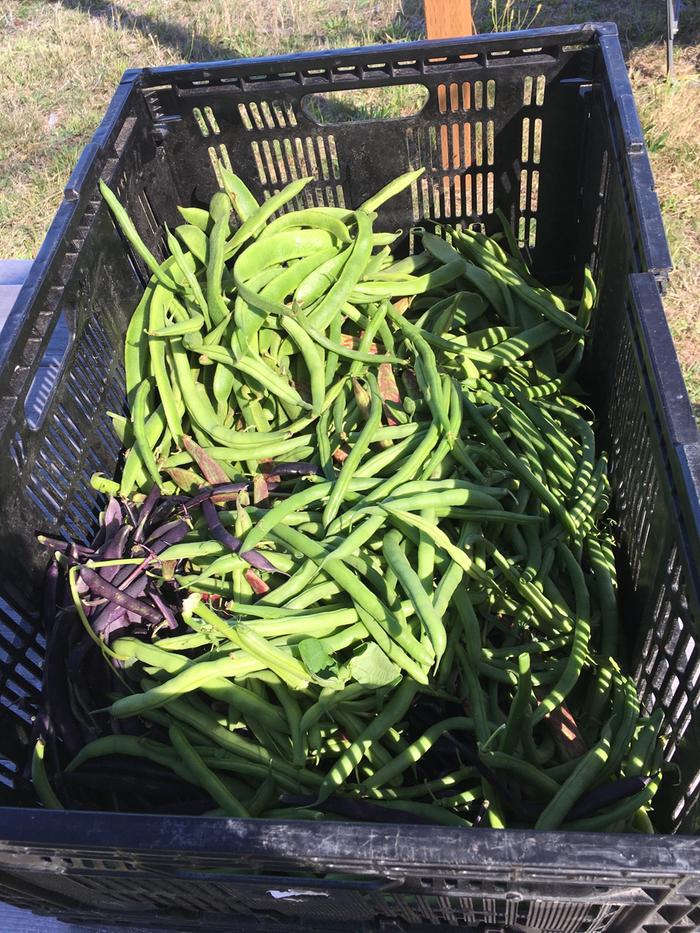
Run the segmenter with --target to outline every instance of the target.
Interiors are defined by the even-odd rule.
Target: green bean
[[[227,751],[254,763],[266,765],[275,776],[280,775],[296,780],[296,790],[301,785],[312,787],[320,787],[322,780],[320,776],[312,772],[297,768],[257,745],[219,725],[213,717],[182,699],[175,699],[168,702],[168,712],[181,721],[193,727],[209,740]]]
[[[372,245],[371,238],[371,223],[369,215],[361,210],[354,213],[357,226],[357,235],[348,258],[337,279],[309,316],[309,323],[321,333],[326,329],[334,317],[338,314],[362,275],[371,254]]]
[[[308,274],[298,283],[294,291],[294,304],[304,309],[308,309],[336,283],[352,252],[352,247],[347,247],[339,251],[336,250],[321,263],[308,270]]]
[[[521,737],[521,730],[525,727],[525,720],[529,710],[532,693],[530,662],[530,654],[523,652],[518,655],[518,686],[507,717],[506,728],[502,735],[500,745],[500,751],[511,755],[515,750]]]
[[[154,378],[169,430],[174,441],[178,447],[183,433],[182,420],[166,365],[166,348],[164,343],[157,338],[149,337],[147,345],[151,363],[151,370]],[[160,330],[164,325],[166,305],[169,299],[168,293],[159,287],[155,287],[149,309],[149,330],[156,332]]]
[[[473,719],[462,717],[453,717],[434,724],[389,763],[362,782],[361,789],[363,793],[373,788],[381,787],[419,761],[432,747],[444,733],[454,730],[473,732],[474,724]]]
[[[577,527],[563,505],[521,460],[518,456],[514,454],[488,422],[482,417],[467,396],[463,393],[463,404],[478,432],[484,439],[503,459],[507,467],[523,481],[540,498],[543,503],[561,523],[566,530],[572,534],[576,533]]]
[[[609,723],[603,728],[599,742],[584,755],[542,812],[536,822],[535,828],[543,830],[556,830],[565,819],[570,809],[578,799],[592,784],[605,766],[610,750],[610,742],[611,730]]]
[[[118,719],[140,714],[142,711],[158,707],[170,702],[175,697],[200,688],[212,678],[221,677],[240,677],[258,670],[265,666],[263,662],[253,657],[240,654],[214,661],[202,661],[194,663],[162,684],[156,686],[146,692],[123,697],[112,702],[108,709],[110,715]]]
[[[89,760],[114,755],[131,757],[144,758],[169,769],[190,784],[194,783],[193,779],[188,768],[177,760],[171,748],[161,743],[142,737],[127,735],[110,735],[95,739],[84,746],[65,768],[66,772],[70,773],[76,770]]]
[[[424,534],[420,534],[419,539],[417,558],[417,574],[423,588],[432,601],[435,566],[435,549],[432,543]],[[427,508],[421,512],[421,518],[427,522],[436,521],[435,511],[431,508]]]
[[[140,454],[140,449],[135,443],[125,458],[121,481],[117,490],[123,497],[131,494],[134,488],[139,482],[140,474],[143,474],[142,480],[146,479],[145,467]],[[155,447],[166,429],[166,424],[163,409],[160,404],[148,417],[144,427],[145,441],[151,450]]]
[[[301,611],[325,600],[332,599],[343,592],[341,587],[333,580],[328,580],[309,587],[306,591],[302,593],[290,600],[284,608],[296,611]]]
[[[402,365],[407,362],[399,357],[388,355],[381,355],[377,353],[365,352],[348,348],[341,344],[328,339],[325,335],[311,325],[306,317],[298,311],[295,320],[298,324],[311,339],[325,349],[341,357],[356,362],[365,363],[369,365],[394,364]],[[284,315],[282,319],[283,326],[286,326],[286,321],[290,320],[291,315]]]
[[[242,224],[257,211],[259,207],[258,203],[242,179],[220,163],[219,168],[224,189],[229,196],[234,210]]]
[[[166,338],[183,336],[185,334],[199,332],[205,324],[204,316],[195,314],[186,320],[175,324],[165,326],[155,331],[149,331],[147,335],[157,338]]]
[[[532,717],[533,726],[562,704],[577,682],[583,667],[587,660],[590,635],[590,601],[584,575],[578,563],[569,549],[564,545],[560,545],[558,552],[571,577],[575,591],[576,607],[576,620],[571,652],[561,676],[552,690],[540,703]]]
[[[618,711],[616,718],[617,728],[613,737],[609,756],[600,778],[601,782],[605,777],[616,773],[629,749],[639,717],[640,708],[634,681],[630,678],[620,674],[619,670],[615,670],[615,681],[616,697],[614,709]]]
[[[267,704],[262,703],[248,690],[224,678],[213,678],[203,685],[202,689],[215,699],[232,703],[244,713],[249,712],[258,718],[271,728],[284,731],[285,727],[284,719],[277,710]],[[193,663],[188,659],[177,655],[171,651],[166,651],[156,645],[150,645],[134,638],[125,637],[114,640],[113,648],[117,653],[135,657],[143,664],[157,667],[169,673],[178,673],[188,668]]]
[[[275,646],[249,626],[239,623],[232,631],[231,640],[253,658],[258,659],[262,668],[268,667],[287,684],[292,688],[298,690],[306,688],[309,682],[308,676],[302,664],[290,654]]]
[[[48,809],[56,809],[63,810],[64,808],[61,802],[52,788],[47,775],[44,763],[45,744],[42,738],[36,740],[33,750],[31,764],[31,780],[38,797],[43,806]]]
[[[363,462],[356,472],[355,477],[374,477],[386,471],[394,465],[396,461],[400,463],[404,461],[407,454],[411,454],[423,440],[426,432],[422,429],[421,429],[397,442],[393,442],[388,446]],[[405,427],[413,427],[410,421]]]
[[[279,192],[268,199],[248,216],[225,246],[224,253],[224,259],[228,260],[234,255],[241,245],[249,239],[256,237],[264,227],[268,219],[283,206],[299,194],[312,178],[305,177],[293,181]]]
[[[384,538],[383,553],[389,568],[393,571],[406,595],[413,603],[427,634],[435,656],[434,669],[438,668],[446,647],[446,633],[442,619],[435,610],[433,603],[399,545],[401,537],[398,531],[390,531]]]
[[[388,200],[394,197],[410,186],[426,171],[423,167],[419,169],[409,171],[394,179],[361,204],[360,210],[369,213],[373,212]]]
[[[379,509],[375,514],[371,515],[357,525],[355,529],[348,535],[340,539],[330,552],[326,560],[336,559],[341,560],[353,555],[360,547],[368,542],[386,523],[384,514]],[[331,540],[329,535],[326,540]],[[321,569],[324,567],[322,562]]]
[[[175,232],[190,253],[202,266],[206,266],[209,248],[209,241],[208,237],[203,230],[196,226],[187,224],[176,227]]]
[[[209,213],[206,209],[191,207],[184,207],[178,206],[177,210],[181,215],[187,224],[197,227],[205,233],[209,232],[211,225],[211,218]]]
[[[271,808],[278,798],[277,782],[272,775],[268,775],[259,786],[247,806],[250,816],[257,816],[263,811]]]
[[[160,284],[171,291],[177,291],[178,287],[171,277],[166,273],[142,240],[130,218],[116,196],[101,178],[99,184],[99,189],[113,216],[118,225],[138,256],[142,259],[153,275]]]
[[[323,354],[317,350],[312,340],[301,325],[296,320],[289,316],[284,316],[281,320],[281,325],[295,342],[304,360],[309,377],[312,407],[312,415],[319,416],[325,399],[326,389],[325,366]]]
[[[401,683],[383,709],[365,728],[361,734],[341,756],[324,778],[318,792],[317,804],[322,803],[344,783],[366,754],[372,743],[380,739],[384,732],[402,718],[406,713],[416,694],[418,687],[411,679],[405,679]]]
[[[315,482],[305,489],[276,504],[247,534],[242,544],[242,550],[249,550],[255,547],[289,515],[312,504],[323,500],[332,490],[334,482]],[[363,479],[355,478],[349,487],[359,491],[376,486],[376,480],[371,478]]]
[[[337,514],[348,490],[356,470],[374,437],[382,416],[382,402],[376,381],[370,373],[367,378],[371,394],[371,406],[366,423],[343,465],[340,474],[333,485],[327,502],[324,508],[322,521],[325,527],[329,526]]]
[[[212,197],[209,210],[214,223],[209,239],[206,269],[206,299],[212,321],[217,325],[229,312],[222,293],[222,279],[224,268],[224,251],[226,240],[229,230],[229,219],[231,207],[229,197],[223,192],[218,191]]]
[[[325,560],[324,571],[345,590],[355,604],[361,619],[366,626],[368,618],[379,624],[370,623],[371,635],[389,656],[420,683],[426,683],[426,678],[419,664],[432,663],[433,657],[411,634],[407,628],[403,627],[395,616],[378,598],[341,560]],[[306,538],[294,529],[279,526],[276,534],[287,544],[320,564],[327,556],[327,551],[320,545]],[[400,662],[395,659],[401,657]]]
[[[210,326],[209,308],[196,275],[196,262],[192,256],[183,252],[178,240],[166,227],[167,243],[179,271],[201,311],[201,315],[207,327]]]
[[[134,435],[137,448],[142,461],[146,467],[151,478],[156,485],[161,486],[160,474],[153,451],[148,441],[146,426],[146,410],[147,400],[151,391],[151,386],[148,380],[144,379],[137,391],[134,399],[132,415]]]
[[[297,210],[281,215],[265,227],[260,235],[259,240],[265,241],[282,232],[299,227],[309,227],[315,230],[322,230],[332,234],[339,243],[349,243],[351,238],[347,227],[341,218],[350,216],[349,212],[340,210],[337,215],[328,207]]]
[[[630,749],[624,771],[625,776],[642,775],[648,773],[650,760],[657,743],[659,734],[663,724],[664,716],[662,708],[656,708],[648,719],[641,720],[638,735]]]
[[[341,702],[345,702],[364,693],[365,689],[362,685],[355,683],[336,691],[331,691],[327,689],[322,690],[318,700],[304,711],[302,718],[296,721],[294,730],[292,734],[294,753],[294,762],[298,767],[303,767],[307,755],[306,744],[306,736],[309,731],[324,715],[328,713]]]
[[[269,266],[277,265],[307,256],[312,253],[328,249],[335,245],[335,237],[323,229],[289,229],[269,235],[269,226],[260,237],[241,252],[236,261],[234,274],[237,279],[250,282],[252,276]],[[282,220],[295,216],[288,213],[277,220]]]
[[[300,408],[309,409],[313,407],[301,397],[294,387],[261,360],[252,356],[245,356],[237,359],[231,358],[231,366],[249,376],[280,399]]]
[[[169,730],[169,736],[173,746],[187,766],[194,779],[222,808],[227,815],[245,818],[249,816],[248,811],[230,791],[219,777],[209,769],[202,759],[188,741],[182,730],[177,725],[172,725]]]
[[[501,751],[481,749],[480,758],[483,764],[492,768],[497,771],[505,771],[514,775],[520,781],[527,784],[547,797],[551,797],[559,792],[561,786],[537,767],[521,759]]]

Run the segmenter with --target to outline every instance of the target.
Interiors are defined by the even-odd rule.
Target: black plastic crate
[[[700,928],[700,755],[700,651],[696,627],[700,617],[700,444],[659,297],[671,266],[653,181],[614,25],[588,25],[267,59],[126,72],[102,123],[68,183],[63,201],[0,342],[0,804],[0,897],[69,919],[158,924],[164,929],[309,930],[418,930],[450,925],[480,931],[524,930],[562,933]],[[123,407],[122,344],[126,324],[147,276],[116,229],[96,187],[102,177],[115,189],[153,251],[162,251],[162,223],[176,224],[176,204],[206,202],[217,187],[217,161],[231,164],[262,197],[296,177],[312,174],[308,203],[355,205],[401,171],[425,164],[428,174],[382,214],[387,229],[417,225],[424,218],[499,226],[493,210],[501,206],[544,280],[562,281],[591,263],[602,296],[585,367],[603,444],[609,451],[619,538],[619,565],[629,658],[645,708],[659,703],[666,712],[669,756],[681,766],[682,780],[665,780],[655,817],[663,835],[652,837],[234,820],[55,812],[37,809],[24,772],[45,647],[37,620],[38,587],[45,559],[33,539],[37,528],[89,538],[101,503],[88,484],[93,470],[114,473],[120,450],[105,412]],[[415,83],[428,89],[424,110],[406,118],[366,122],[317,123],[307,97],[313,94]]]

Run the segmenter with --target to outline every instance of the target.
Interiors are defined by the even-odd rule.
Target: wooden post
[[[471,35],[475,32],[471,6],[471,0],[423,0],[426,25],[427,39],[451,38],[466,35]],[[448,144],[448,125],[443,123],[440,128],[440,148],[442,155],[442,169],[449,169]],[[465,168],[471,164],[471,124],[464,123]],[[447,110],[447,97],[445,85],[439,85],[438,90],[438,103],[442,114]],[[470,85],[464,84],[464,106],[468,109],[472,102],[466,97],[470,92]],[[460,132],[456,123],[452,128],[453,133]],[[457,144],[454,151],[460,151]]]
[[[475,30],[471,10],[471,0],[424,0],[424,8],[427,39],[448,38],[473,34]]]

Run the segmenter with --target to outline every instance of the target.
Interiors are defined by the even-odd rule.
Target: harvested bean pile
[[[535,280],[505,221],[498,237],[460,226],[413,230],[416,253],[397,259],[401,235],[373,231],[382,203],[411,184],[420,172],[404,175],[353,211],[338,208],[288,209],[308,180],[295,182],[259,206],[240,178],[224,171],[225,190],[214,194],[209,209],[181,208],[184,224],[166,235],[171,255],[161,264],[150,254],[110,189],[101,188],[122,232],[153,274],[126,333],[125,366],[128,414],[112,418],[127,451],[118,481],[96,476],[93,485],[110,496],[92,545],[42,538],[53,554],[43,612],[48,634],[44,714],[37,722],[33,779],[43,805],[290,818],[650,831],[649,805],[659,785],[662,766],[661,713],[641,713],[633,681],[618,664],[618,610],[605,455],[597,451],[591,415],[576,378],[595,301],[595,286],[587,270],[570,286],[550,290]]]

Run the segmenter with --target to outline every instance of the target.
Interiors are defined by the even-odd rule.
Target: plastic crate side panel
[[[130,916],[152,913],[167,927],[168,918],[202,927],[206,917],[229,916],[239,923],[277,928],[294,921],[312,924],[332,922],[339,930],[352,917],[357,924],[366,923],[376,930],[379,923],[397,922],[434,927],[462,926],[533,929],[542,933],[597,933],[614,928],[629,930],[638,928],[629,922],[634,915],[648,915],[660,900],[668,900],[669,892],[665,886],[650,888],[590,882],[576,883],[575,874],[564,872],[539,884],[523,881],[433,876],[397,881],[327,880],[280,875],[225,877],[221,869],[173,883],[167,872],[148,874],[138,872],[108,871],[87,867],[58,874],[19,871],[11,875],[25,885],[42,884],[48,896],[86,906],[97,899],[112,912],[128,912]],[[676,912],[690,908],[686,897],[672,895]]]
[[[695,840],[616,837],[525,833],[476,830],[467,834],[438,827],[388,827],[345,824],[308,825],[272,823],[268,821],[210,820],[82,813],[33,812],[34,820],[20,825],[8,809],[2,813],[7,836],[18,841],[0,846],[0,862],[8,876],[18,871],[25,885],[50,872],[51,899],[62,893],[60,878],[67,878],[65,892],[77,906],[103,894],[110,903],[129,901],[128,912],[118,911],[133,923],[141,914],[152,914],[166,929],[197,928],[233,912],[240,927],[284,929],[285,922],[333,924],[335,930],[349,917],[366,918],[368,931],[388,921],[444,925],[487,922],[501,929],[514,925],[535,931],[619,930],[627,932],[641,928],[632,919],[651,915],[660,904],[680,910],[700,894]],[[68,820],[81,845],[66,844]],[[241,906],[254,909],[243,915]]]
[[[112,428],[107,411],[122,411],[124,402],[122,351],[124,329],[141,287],[105,207],[99,206],[96,216],[86,215],[80,238],[67,243],[70,261],[64,281],[52,289],[52,304],[45,314],[65,323],[71,341],[52,393],[46,398],[39,428],[29,429],[21,399],[15,403],[10,444],[0,452],[1,495],[0,500],[0,561],[3,571],[0,581],[0,708],[7,727],[3,728],[2,759],[14,764],[13,783],[20,794],[15,800],[26,802],[22,773],[41,676],[46,643],[38,621],[39,594],[48,555],[35,538],[40,531],[86,542],[94,532],[101,500],[90,486],[90,477],[95,470],[113,476],[121,446]],[[37,343],[45,348],[49,341],[37,335]],[[40,319],[44,309],[36,307]]]
[[[650,164],[629,78],[619,42],[616,37],[602,35],[599,40],[601,52],[601,78],[606,94],[606,101],[614,133],[625,153],[624,168],[630,187],[630,217],[635,235],[635,247],[640,260],[639,271],[647,271],[665,277],[672,265]]]
[[[649,383],[635,293],[627,289],[618,274],[606,277],[607,290],[616,283],[617,304],[609,292],[596,329],[596,359],[601,382],[598,393],[607,403],[596,405],[601,417],[601,433],[608,446],[617,528],[618,556],[625,637],[630,650],[629,667],[635,673],[644,710],[659,705],[665,710],[666,756],[681,767],[680,783],[668,776],[655,805],[655,819],[662,830],[697,831],[698,819],[694,811],[700,791],[700,733],[697,711],[700,701],[700,652],[698,648],[698,597],[696,574],[688,544],[687,517],[678,507],[679,495],[671,464],[676,455],[664,431]],[[647,274],[659,306],[658,291],[651,275]],[[604,343],[615,352],[602,353]]]

